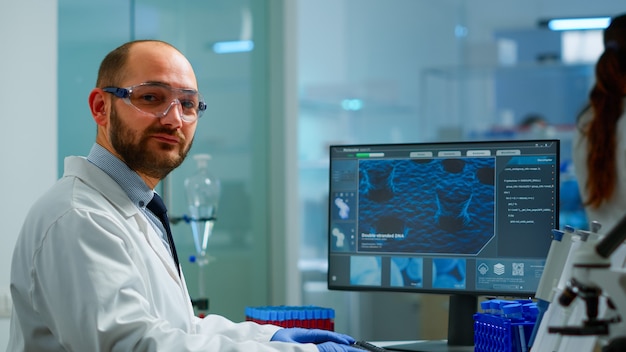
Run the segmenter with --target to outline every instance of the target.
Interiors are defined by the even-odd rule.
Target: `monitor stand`
[[[478,300],[476,296],[470,295],[458,294],[456,295],[451,295],[449,299],[448,330],[448,340],[426,341],[395,345],[384,347],[388,350],[393,351],[428,352],[474,352],[474,314],[476,313]]]

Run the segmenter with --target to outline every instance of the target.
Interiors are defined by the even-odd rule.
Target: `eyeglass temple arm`
[[[102,89],[106,92],[108,92],[114,94],[116,97],[121,98],[126,98],[130,95],[130,91],[129,90],[125,88],[111,87],[106,87]]]

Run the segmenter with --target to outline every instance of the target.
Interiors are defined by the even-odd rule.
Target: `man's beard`
[[[136,133],[120,119],[115,108],[113,108],[110,117],[110,125],[111,123],[110,136],[112,146],[128,167],[135,171],[154,178],[163,179],[173,170],[179,166],[184,160],[191,147],[193,139],[185,149],[184,145],[185,139],[181,134],[177,134],[180,140],[178,156],[170,158],[167,154],[161,152],[174,149],[175,145],[163,144],[156,148],[151,148],[148,146],[149,136],[155,133],[162,133],[174,135],[175,131],[162,127],[155,127],[149,128],[141,134]]]

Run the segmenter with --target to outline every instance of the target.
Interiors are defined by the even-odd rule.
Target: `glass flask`
[[[207,250],[207,246],[208,240],[212,233],[216,219],[216,215],[221,191],[220,181],[210,173],[208,163],[211,158],[209,154],[197,154],[192,157],[196,162],[196,170],[194,174],[186,178],[184,182],[189,213],[189,222],[191,226],[196,252],[196,256],[195,261],[201,266],[208,263]]]

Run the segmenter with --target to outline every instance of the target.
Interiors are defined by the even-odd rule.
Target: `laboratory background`
[[[553,32],[542,23],[550,18],[616,15],[626,11],[622,3],[614,0],[316,0],[115,0],[92,2],[73,0],[0,0],[0,103],[4,127],[1,142],[3,195],[0,207],[3,244],[0,248],[0,349],[7,345],[11,310],[9,278],[12,249],[28,208],[62,173],[63,157],[88,154],[96,130],[87,105],[88,94],[94,85],[98,66],[105,54],[127,40],[147,38],[166,40],[180,49],[194,66],[208,109],[199,122],[195,143],[186,162],[159,185],[173,217],[183,219],[189,214],[185,196],[185,180],[196,172],[195,154],[209,154],[208,169],[220,185],[215,222],[207,242],[198,244],[188,221],[177,221],[173,231],[190,292],[209,299],[209,311],[241,322],[246,306],[277,305],[318,305],[335,309],[335,330],[370,340],[404,340],[446,338],[448,297],[426,294],[328,291],[326,285],[328,166],[329,144],[385,143],[522,138],[552,138],[561,139],[561,221],[576,226],[586,226],[571,168],[571,139],[576,115],[585,104],[593,79],[593,66],[602,49],[601,30]],[[525,119],[534,115],[546,120],[542,127],[522,128]],[[198,246],[205,245],[207,263],[198,260]]]

